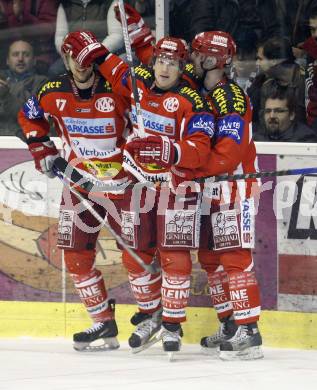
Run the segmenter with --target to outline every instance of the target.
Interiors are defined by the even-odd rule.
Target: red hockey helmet
[[[178,38],[170,37],[166,37],[159,40],[154,47],[154,57],[163,56],[173,59],[179,60],[185,62],[189,59],[189,49],[188,45],[185,40]]]
[[[193,50],[211,57],[215,57],[217,59],[216,68],[222,68],[231,63],[232,59],[236,52],[236,45],[233,39],[229,33],[221,31],[210,31],[197,34],[193,40],[191,45]]]

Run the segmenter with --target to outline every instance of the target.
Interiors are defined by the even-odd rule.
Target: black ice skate
[[[118,334],[118,330],[115,319],[103,322],[97,322],[91,327],[82,332],[74,334],[73,337],[74,344],[73,346],[75,350],[83,352],[86,351],[100,351],[111,350],[119,348],[119,343],[116,337]],[[109,304],[114,312],[115,300],[109,300]]]
[[[139,312],[134,314],[130,321],[131,323],[137,327],[130,337],[128,341],[129,345],[132,349],[132,353],[137,353],[142,351],[148,348],[152,345],[159,341],[159,339],[155,337],[156,334],[160,329],[162,321],[162,311],[161,309],[151,314],[143,313]]]
[[[263,358],[263,354],[261,346],[262,344],[262,338],[259,331],[256,323],[251,323],[253,324],[241,325],[239,326],[234,336],[230,339],[220,344],[220,351],[219,355],[220,359],[225,360],[253,360]]]
[[[238,327],[232,317],[227,317],[222,320],[216,333],[212,334],[211,336],[207,336],[202,338],[200,343],[202,347],[203,352],[209,354],[216,353],[217,349],[221,343],[233,337],[237,331]]]
[[[180,324],[176,323],[173,323],[163,322],[159,333],[156,338],[162,339],[163,351],[167,352],[169,360],[172,361],[175,352],[179,352],[181,347],[181,338],[183,335],[182,329]]]

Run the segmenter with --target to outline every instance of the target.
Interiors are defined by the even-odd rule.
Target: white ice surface
[[[182,351],[175,356],[175,361],[169,362],[160,345],[155,345],[150,349],[141,353],[133,355],[126,344],[122,344],[119,350],[109,352],[81,353],[74,351],[70,340],[58,339],[45,340],[33,339],[0,339],[0,390],[7,390],[144,390],[185,390],[224,390],[228,389],[241,390],[317,390],[317,350],[299,350],[264,348],[265,358],[257,361],[239,362],[223,362],[214,357],[203,355],[198,345],[182,345]]]

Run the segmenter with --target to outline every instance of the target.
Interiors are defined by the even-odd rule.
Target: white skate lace
[[[104,323],[102,322],[96,322],[98,323],[94,323],[92,327],[88,328],[83,332],[89,334],[90,334],[95,332],[99,330],[103,327]]]
[[[162,342],[179,341],[181,338],[179,331],[177,331],[173,332],[168,330],[162,326],[158,337],[159,337],[164,341]]]
[[[136,330],[135,330],[134,334],[138,335],[142,339],[146,337],[151,337],[152,335],[152,331],[156,328],[157,324],[150,319],[144,321],[138,325]]]
[[[207,337],[207,340],[214,341],[216,341],[225,337],[225,332],[224,334],[225,327],[225,323],[221,323],[218,329],[215,334],[211,335]]]
[[[239,343],[244,340],[246,340],[249,336],[248,331],[248,327],[245,325],[240,325],[237,330],[233,337],[232,338],[228,340],[231,344]]]

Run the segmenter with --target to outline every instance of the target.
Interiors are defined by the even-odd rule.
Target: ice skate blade
[[[159,341],[160,341],[160,338],[158,338],[154,335],[149,341],[139,347],[133,348],[131,348],[131,352],[134,354],[139,353],[145,350],[146,350]]]
[[[219,347],[212,347],[214,348],[209,347],[205,347],[201,346],[201,350],[202,354],[209,356],[218,356],[219,354]]]
[[[174,359],[174,353],[176,352],[172,351],[174,352],[167,352],[168,360],[170,362],[172,362]]]
[[[121,346],[120,345],[116,337],[111,337],[113,338],[104,338],[96,340],[95,341],[91,343],[85,342],[74,342],[73,347],[76,351],[81,352],[96,352],[109,351],[117,349]]]
[[[255,360],[260,359],[264,357],[262,349],[260,346],[254,346],[241,351],[220,351],[219,353],[219,357],[220,359],[225,361],[240,360]]]

